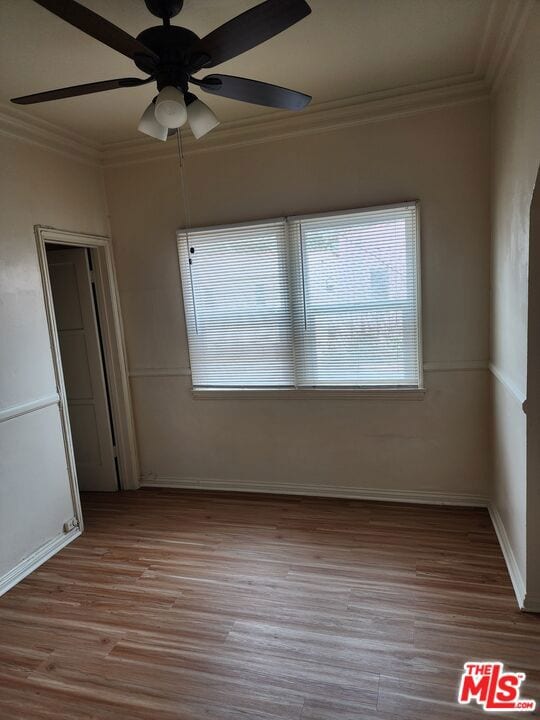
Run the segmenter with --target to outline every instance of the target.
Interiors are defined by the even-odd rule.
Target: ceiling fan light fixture
[[[197,140],[201,138],[220,124],[219,120],[208,105],[196,98],[187,105],[187,119],[192,132]]]
[[[165,86],[159,93],[155,102],[155,118],[159,124],[166,128],[172,129],[181,127],[187,121],[187,112],[183,92],[172,86]]]
[[[154,103],[152,101],[145,110],[140,119],[137,129],[142,133],[159,140],[164,141],[167,139],[168,135],[167,128],[163,126],[156,120]]]

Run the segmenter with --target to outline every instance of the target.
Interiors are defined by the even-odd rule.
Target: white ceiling
[[[500,0],[309,0],[313,13],[287,31],[213,71],[249,77],[290,87],[313,95],[313,103],[323,103],[391,89],[474,74],[490,33],[501,19]],[[30,0],[0,0],[0,102],[8,102],[11,97],[69,85],[126,76],[142,76],[130,60],[82,33]],[[143,109],[155,93],[153,85],[138,88],[122,89],[89,96],[51,102],[23,108],[30,115],[70,130],[99,145],[137,137],[136,124]],[[172,22],[188,27],[201,36],[241,12],[256,4],[258,0],[185,0],[184,9]],[[143,0],[82,0],[86,5],[135,36],[142,30],[160,22],[146,11]],[[205,95],[205,99],[223,121],[268,114],[268,109]]]

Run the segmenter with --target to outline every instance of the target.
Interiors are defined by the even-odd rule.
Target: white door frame
[[[138,489],[140,474],[127,365],[127,360],[114,262],[110,237],[55,229],[50,227],[36,225],[34,229],[38,254],[57,389],[60,400],[60,410],[68,470],[72,495],[78,521],[82,529],[82,516],[66,394],[62,369],[59,343],[46,252],[46,243],[83,247],[93,250],[95,284],[111,405],[120,475],[120,486],[122,490]]]

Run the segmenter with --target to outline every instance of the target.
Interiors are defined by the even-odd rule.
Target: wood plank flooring
[[[144,490],[128,493],[87,495],[83,500],[87,529],[84,535],[0,599],[0,717],[12,720],[125,720],[441,720],[482,716],[480,708],[458,706],[455,694],[464,660],[502,660],[509,668],[529,674],[521,695],[540,701],[540,617],[519,612],[489,517],[485,510],[389,504],[343,500],[163,490]],[[522,712],[503,717],[527,717]]]

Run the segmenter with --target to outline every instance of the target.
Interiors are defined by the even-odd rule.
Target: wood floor
[[[137,492],[84,497],[87,533],[0,599],[0,718],[12,720],[271,720],[441,720],[482,716],[481,709],[456,705],[456,689],[464,660],[498,660],[529,675],[521,694],[540,701],[540,617],[519,613],[489,517],[484,510],[402,505],[340,500],[142,489]],[[531,713],[504,713],[503,717],[531,717]]]

